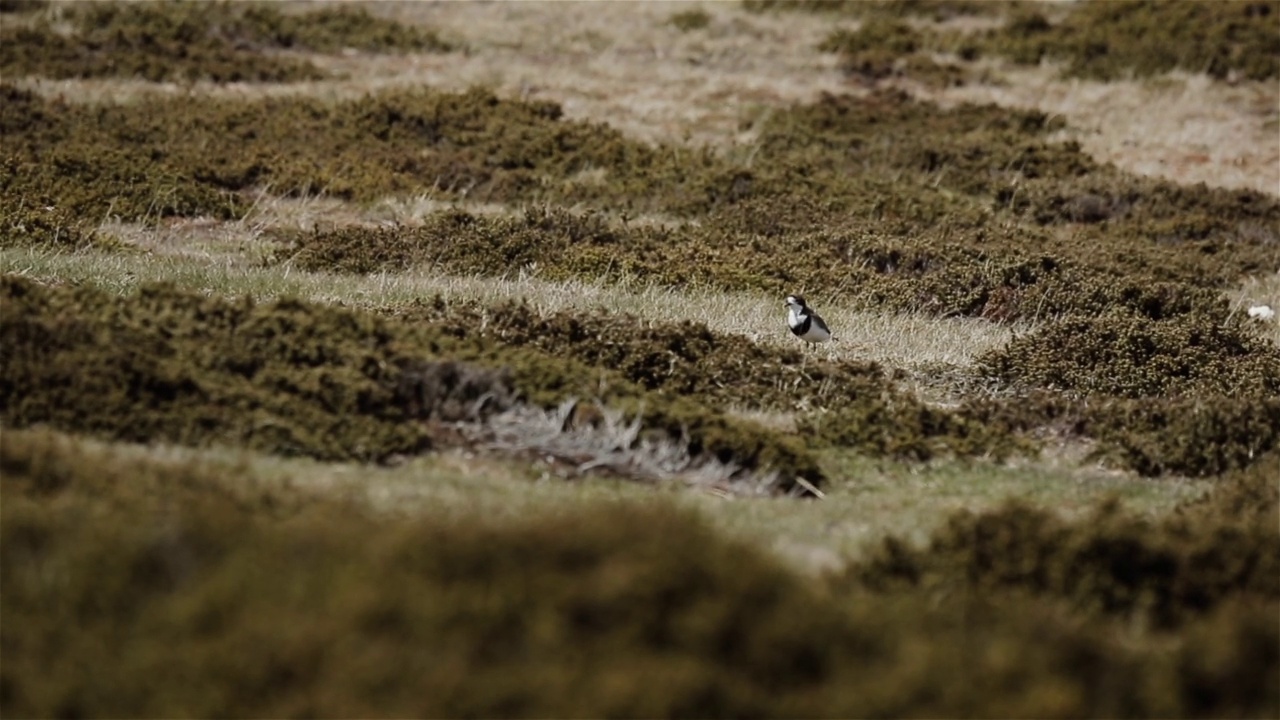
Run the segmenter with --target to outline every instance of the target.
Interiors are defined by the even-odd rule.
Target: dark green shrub
[[[853,581],[881,591],[907,586],[940,596],[969,592],[1016,591],[1066,598],[1078,606],[1110,613],[1135,614],[1163,625],[1173,625],[1211,610],[1220,603],[1242,597],[1269,602],[1280,601],[1280,528],[1275,523],[1280,457],[1274,454],[1244,475],[1224,480],[1224,485],[1265,483],[1260,502],[1236,514],[1195,506],[1187,514],[1156,522],[1124,513],[1115,504],[1103,505],[1090,516],[1074,521],[1063,520],[1052,512],[1018,504],[982,513],[959,513],[934,535],[926,548],[913,548],[897,538],[888,538],[868,560],[851,566],[849,578]],[[1228,489],[1220,491],[1230,507],[1238,495]]]
[[[674,13],[669,17],[667,22],[682,32],[689,32],[703,29],[709,26],[711,20],[711,16],[700,8],[691,10]]]
[[[320,79],[326,75],[306,60],[281,56],[263,50],[291,49],[333,53],[349,47],[374,52],[445,51],[453,48],[430,31],[377,18],[357,6],[327,7],[303,14],[284,14],[267,4],[216,2],[116,3],[71,3],[65,15],[77,32],[65,34],[49,20],[0,31],[0,73],[7,75],[37,75],[60,78],[83,77],[141,77],[151,81],[284,82]]]
[[[789,490],[797,475],[821,484],[822,472],[801,442],[671,394],[649,393],[607,368],[596,368],[528,348],[515,348],[484,338],[459,339],[441,328],[287,299],[259,305],[249,298],[232,301],[153,285],[121,299],[91,288],[48,288],[7,275],[0,287],[0,421],[17,428],[38,424],[120,440],[204,445],[217,443],[330,460],[382,461],[431,448],[434,425],[422,420],[483,420],[463,413],[487,393],[498,400],[480,408],[488,413],[508,405],[517,394],[536,405],[552,407],[569,397],[595,397],[640,417],[648,431],[687,442],[693,456],[705,454],[747,470],[776,470],[779,490]],[[486,372],[480,368],[506,368],[504,373]]]
[[[984,356],[979,362],[994,376],[1007,381],[1057,390],[1127,397],[1214,394],[1249,397],[1280,396],[1280,351],[1252,334],[1240,323],[1225,323],[1220,314],[1189,313],[1162,320],[1115,312],[1095,317],[1071,316],[1045,325]]]
[[[1027,437],[1016,434],[1009,428],[985,424],[956,411],[929,406],[907,393],[885,389],[866,388],[866,391],[852,394],[830,403],[836,409],[805,414],[798,422],[798,432],[814,440],[840,447],[852,448],[863,454],[926,461],[938,456],[972,457],[981,456],[1003,459],[1015,451],[1030,452],[1036,447]]]
[[[1104,616],[1069,615],[1051,596],[1007,593],[988,583],[945,598],[820,586],[779,566],[756,548],[724,540],[695,518],[662,503],[602,504],[499,522],[473,515],[378,513],[349,501],[253,482],[251,472],[230,463],[175,460],[85,444],[53,433],[9,430],[0,435],[0,648],[0,708],[8,717],[100,712],[114,715],[521,716],[1080,716],[1273,715],[1277,708],[1277,607],[1263,588],[1240,584],[1243,556],[1203,556],[1210,572],[1189,577],[1186,591],[1228,581],[1209,597],[1213,609],[1179,616],[1179,624],[1159,633]],[[1229,547],[1220,539],[1143,538],[1114,516],[1090,544],[1106,555],[1125,537],[1142,549],[1132,566],[1145,566],[1152,552]],[[988,543],[996,568],[1029,555],[1017,544]],[[1105,580],[1098,589],[1118,587],[1099,560],[1085,558],[1077,576]],[[1050,530],[1016,526],[1032,540],[1052,535]],[[1144,586],[1160,589],[1171,574],[1157,571]]]
[[[1089,3],[1072,7],[1059,24],[1052,24],[1036,11],[1019,14],[1003,28],[991,32],[980,43],[986,51],[1007,55],[1016,62],[1036,64],[1045,58],[1067,62],[1067,74],[1105,80],[1130,76],[1150,76],[1178,69],[1190,72],[1203,72],[1220,79],[1238,76],[1259,81],[1280,75],[1280,12],[1271,2],[1241,2],[1221,3],[1145,0],[1141,2]]]
[[[1215,476],[1234,469],[1248,467],[1280,446],[1280,396],[1213,395],[1193,398],[1148,398],[1120,401],[1097,401],[1088,411],[1089,435],[1101,441],[1099,456],[1144,475],[1178,474],[1192,476]]]

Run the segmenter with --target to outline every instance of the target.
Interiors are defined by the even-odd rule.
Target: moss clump
[[[559,105],[508,101],[481,90],[453,94],[419,90],[390,92],[336,103],[304,98],[235,101],[207,99],[154,99],[123,106],[87,107],[40,99],[13,87],[0,87],[15,103],[5,109],[6,151],[16,156],[23,173],[15,183],[18,192],[54,194],[62,204],[91,215],[113,212],[132,220],[156,215],[156,202],[175,194],[183,203],[168,203],[174,213],[191,214],[228,212],[228,193],[267,186],[280,196],[320,194],[366,202],[398,193],[431,191],[441,196],[496,201],[533,200],[616,201],[618,209],[707,207],[708,189],[728,181],[709,151],[686,154],[629,141],[607,126],[562,120]],[[612,180],[604,185],[574,181],[582,170],[606,170]],[[236,154],[215,151],[234,143]],[[243,212],[244,205],[233,205],[230,212]]]
[[[1107,80],[1130,76],[1150,76],[1177,69],[1205,73],[1220,79],[1236,77],[1263,80],[1280,76],[1280,11],[1271,2],[1192,3],[1167,0],[1145,0],[1141,2],[1109,3],[1086,3],[1072,8],[1058,24],[1051,23],[1036,11],[1024,10],[1002,29],[991,32],[978,43],[987,51],[1005,55],[1017,62],[1035,64],[1045,58],[1066,62],[1069,75]]]
[[[83,222],[57,207],[52,206],[36,207],[17,205],[12,207],[0,206],[0,248],[42,246],[51,246],[72,249],[95,247],[105,249],[121,249],[108,241],[102,239],[92,228],[87,228]],[[6,196],[0,187],[0,199]]]
[[[962,413],[925,404],[912,395],[896,391],[881,391],[843,396],[840,403],[832,403],[834,410],[808,413],[800,419],[798,430],[807,437],[836,446],[851,448],[863,454],[926,461],[938,456],[969,457],[982,456],[1002,459],[1015,452],[1031,453],[1038,450],[1037,444],[1026,434],[1017,432],[1012,427],[986,424]]]
[[[350,47],[373,52],[444,51],[452,48],[431,32],[372,17],[363,8],[345,7],[326,8],[299,15],[283,14],[268,5],[219,2],[171,2],[163,3],[83,3],[70,6],[65,17],[77,30],[65,35],[49,20],[0,32],[0,73],[11,75],[39,75],[58,78],[139,77],[152,81],[283,82],[320,79],[326,75],[306,60],[273,54],[263,50],[293,49],[332,52]]]
[[[710,25],[711,17],[708,13],[700,9],[691,10],[674,13],[668,18],[667,24],[671,25],[685,33],[704,29]]]
[[[1089,412],[1089,434],[1101,440],[1098,456],[1144,475],[1178,474],[1192,476],[1214,476],[1239,468],[1250,467],[1280,446],[1280,398],[1269,396],[1210,395],[1196,398],[1145,398],[1134,400],[1098,402]]]
[[[901,21],[875,18],[868,21],[856,31],[839,30],[831,34],[819,47],[824,51],[841,53],[841,68],[848,77],[871,84],[890,78],[906,78],[920,82],[932,87],[949,87],[965,84],[965,71],[957,65],[937,62],[920,51],[924,50],[929,42],[924,33]]]
[[[1189,612],[1158,634],[1099,615],[1067,614],[1047,595],[1014,596],[987,582],[938,603],[928,594],[877,593],[849,583],[825,591],[750,547],[724,540],[691,515],[662,505],[600,505],[497,523],[469,516],[379,514],[347,502],[254,485],[234,466],[168,461],[93,448],[53,433],[9,431],[0,436],[0,604],[3,608],[0,710],[8,716],[105,713],[116,715],[536,715],[855,716],[908,715],[1272,715],[1280,703],[1274,682],[1280,632],[1263,575],[1239,572],[1248,556],[1203,557],[1211,572],[1188,576],[1187,592],[1210,587],[1208,610]],[[1094,544],[1104,550],[1123,537],[1142,548],[1250,550],[1258,548],[1242,540],[1143,538],[1112,516]],[[992,562],[1003,569],[1028,555],[1024,545],[991,542]],[[1145,586],[1160,589],[1171,575],[1142,554],[1129,566],[1153,568]],[[1081,576],[1110,578],[1097,561],[1082,557]],[[1019,525],[1032,540],[1052,534]],[[1265,582],[1260,588],[1238,582],[1248,576]]]
[[[1073,316],[1049,323],[980,358],[988,373],[1003,380],[1051,389],[1125,397],[1220,394],[1241,397],[1280,396],[1280,350],[1250,333],[1240,322],[1224,323],[1222,314],[1190,313],[1159,320],[1122,312],[1096,317]]]
[[[1280,443],[1280,350],[1253,335],[1239,322],[1226,321],[1224,310],[1216,314],[1196,311],[1159,320],[1119,311],[1093,317],[1071,316],[1045,325],[980,358],[979,363],[989,375],[1001,381],[1040,389],[1039,402],[1016,401],[1007,409],[989,404],[978,412],[1012,429],[1034,427],[1038,421],[1066,427],[1066,433],[1098,439],[1097,456],[1145,475],[1177,474],[1208,477],[1251,465]]]
[[[419,453],[432,445],[425,428],[413,421],[395,395],[399,365],[411,358],[380,320],[288,301],[259,306],[249,301],[230,303],[159,287],[146,290],[129,302],[90,289],[50,290],[6,276],[3,289],[4,374],[0,386],[5,424],[23,426],[39,423],[135,442],[166,441],[201,445],[213,442],[330,460],[381,460],[397,453]]]
[[[458,413],[477,406],[482,413],[501,409],[504,402],[478,403],[486,393],[500,399],[519,394],[535,404],[552,407],[569,396],[593,397],[640,416],[648,431],[685,440],[694,456],[706,454],[748,470],[775,470],[782,490],[790,489],[796,475],[821,483],[822,473],[801,442],[675,396],[647,392],[611,371],[478,338],[460,340],[439,327],[421,327],[372,315],[289,300],[260,305],[249,299],[227,301],[160,286],[147,288],[132,298],[116,298],[91,288],[46,288],[12,277],[3,278],[0,406],[4,423],[20,427],[40,423],[115,439],[243,446],[275,453],[339,460],[380,461],[429,449],[433,440],[431,419],[480,421]],[[443,359],[508,370],[501,376],[438,362]]]
[[[1093,515],[1076,521],[1063,520],[1051,512],[1017,504],[989,512],[956,514],[935,534],[926,548],[915,549],[892,537],[869,559],[850,569],[850,580],[881,590],[904,586],[932,593],[1019,591],[1064,598],[1083,608],[1146,618],[1165,627],[1184,622],[1230,600],[1280,601],[1280,534],[1275,521],[1280,486],[1275,483],[1280,460],[1273,452],[1266,462],[1223,483],[1246,485],[1258,503],[1238,513],[1225,512],[1227,506],[1239,508],[1239,491],[1222,490],[1223,504],[1198,504],[1183,514],[1156,522],[1123,513],[1115,504],[1101,506]]]

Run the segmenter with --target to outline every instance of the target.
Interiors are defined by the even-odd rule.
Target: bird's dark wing
[[[816,326],[830,335],[830,330],[824,320],[816,313],[810,312],[809,317]]]

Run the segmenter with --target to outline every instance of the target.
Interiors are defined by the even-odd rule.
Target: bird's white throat
[[[791,327],[796,327],[800,325],[804,322],[805,318],[799,307],[795,305],[789,306],[788,319],[788,325]]]

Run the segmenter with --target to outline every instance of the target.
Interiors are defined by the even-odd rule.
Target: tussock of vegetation
[[[1131,516],[1114,505],[1101,505],[1091,517],[1068,523],[1051,512],[1017,504],[981,514],[963,513],[953,516],[925,548],[913,548],[895,538],[887,538],[877,554],[850,570],[850,579],[881,591],[903,586],[938,595],[1011,589],[1066,598],[1084,609],[1140,616],[1161,625],[1173,625],[1204,614],[1225,601],[1243,599],[1274,604],[1280,601],[1280,529],[1276,522],[1280,507],[1280,456],[1273,454],[1246,473],[1224,479],[1223,486],[1209,501],[1195,503],[1173,517],[1154,521]],[[1280,663],[1280,652],[1273,646],[1269,664]]]
[[[477,338],[458,340],[442,328],[395,322],[369,314],[288,300],[259,305],[250,299],[228,301],[162,286],[146,288],[133,297],[117,298],[91,288],[48,288],[13,277],[3,278],[0,402],[4,424],[21,427],[39,423],[109,438],[144,442],[158,440],[197,445],[220,443],[319,459],[377,461],[428,450],[434,439],[429,419],[478,420],[508,404],[513,392],[540,406],[553,407],[568,396],[597,397],[641,418],[646,431],[682,440],[691,456],[705,455],[747,470],[776,470],[780,489],[789,490],[797,475],[819,483],[823,474],[799,442],[671,394],[648,393],[617,374],[528,349],[521,350]],[[444,359],[506,369],[509,374],[490,374],[435,362]],[[479,403],[486,394],[498,402]]]
[[[819,47],[824,51],[841,53],[842,58],[841,67],[850,78],[874,85],[877,81],[893,78],[910,78],[931,87],[948,87],[964,85],[966,76],[965,70],[953,63],[939,63],[921,52],[926,46],[925,34],[902,21],[871,19],[856,31],[838,31],[830,35]]]
[[[157,125],[147,128],[142,117],[120,108],[101,112],[41,98],[32,93],[0,83],[0,131],[6,139],[0,188],[0,204],[6,207],[25,206],[53,207],[87,224],[99,222],[112,215],[127,219],[150,219],[178,215],[229,218],[243,214],[248,207],[218,182],[216,173],[185,163],[179,135],[169,136],[163,130],[170,118],[156,117]],[[186,150],[198,152],[215,166],[219,161],[209,148],[226,146],[206,135],[211,145]],[[123,112],[133,118],[133,124],[120,124],[111,116]]]
[[[1169,71],[1204,72],[1215,78],[1264,80],[1280,76],[1280,12],[1272,2],[1182,2],[1175,0],[1087,3],[1047,9],[1038,3],[1004,2],[779,2],[748,0],[747,8],[835,11],[864,19],[865,29],[857,33],[835,31],[822,48],[844,54],[846,69],[855,70],[860,64],[887,64],[921,50],[953,52],[968,60],[984,55],[1000,55],[1018,63],[1035,65],[1044,60],[1065,63],[1065,75],[1107,80],[1158,75]],[[924,19],[939,22],[962,16],[1002,17],[1005,21],[1001,27],[977,34],[931,30],[911,30],[904,19]]]
[[[884,391],[860,393],[844,397],[841,403],[832,402],[833,409],[807,413],[800,418],[797,429],[804,435],[833,446],[851,448],[866,455],[925,461],[938,457],[985,457],[1003,460],[1014,453],[1035,454],[1040,447],[1029,431],[1040,427],[1047,421],[1040,416],[1023,428],[1016,428],[1009,425],[989,425],[965,410],[950,410],[931,406],[906,393]]]
[[[1213,476],[1238,468],[1248,467],[1280,446],[1280,396],[1239,397],[1230,395],[1211,395],[1197,398],[1158,397],[1102,402],[1090,411],[1089,433],[1103,440],[1100,455],[1119,465],[1149,476],[1172,473],[1193,476]]]
[[[1230,395],[1238,398],[1280,396],[1280,349],[1257,336],[1238,317],[1228,324],[1219,316],[1191,312],[1160,321],[1124,312],[1094,317],[1073,316],[1051,323],[1015,339],[980,360],[992,375],[1008,381],[1054,389],[1126,397],[1169,395]]]
[[[668,18],[668,23],[682,32],[689,32],[703,29],[710,25],[711,17],[705,10],[698,9],[691,10],[674,13]]]
[[[32,198],[23,198],[22,202],[13,206],[0,205],[0,247],[21,247],[48,246],[71,249],[93,248],[122,250],[121,243],[115,243],[99,234],[90,224],[54,205],[26,205]],[[0,198],[6,195],[5,189],[12,175],[7,175],[9,168],[5,167],[6,175],[0,177]]]
[[[140,77],[150,81],[281,82],[321,79],[326,75],[309,62],[263,51],[290,49],[332,53],[348,47],[373,52],[445,51],[452,48],[432,32],[373,17],[360,7],[326,7],[300,15],[284,14],[268,5],[223,2],[83,3],[70,5],[63,16],[76,30],[66,35],[50,20],[0,31],[0,75],[36,75],[55,78]]]
[[[561,120],[559,105],[502,100],[483,90],[451,95],[424,90],[395,91],[338,103],[302,98],[238,101],[203,99],[154,99],[125,106],[86,108],[43,99],[2,85],[7,153],[15,155],[19,177],[10,193],[55,195],[69,209],[95,217],[110,212],[128,220],[153,218],[164,214],[236,216],[248,209],[233,193],[263,186],[282,196],[318,194],[367,202],[397,193],[433,191],[444,197],[496,200],[616,201],[617,207],[651,209],[656,195],[665,207],[707,207],[708,185],[731,182],[706,153],[657,149],[626,139],[607,126]],[[575,180],[582,170],[604,169],[613,180],[605,185]],[[231,144],[236,153],[221,152]]]
[[[847,581],[825,593],[754,550],[722,539],[689,515],[661,505],[599,507],[496,524],[477,518],[375,516],[361,506],[260,487],[199,464],[132,460],[86,449],[53,433],[10,431],[0,435],[2,647],[0,707],[6,715],[504,715],[868,716],[873,715],[1198,715],[1269,716],[1279,709],[1275,573],[1274,532],[1267,547],[1261,524],[1244,521],[1226,534],[1194,541],[1168,529],[1109,514],[1096,531],[1048,520],[1033,528],[1028,512],[1002,511],[976,521],[958,518],[940,535],[957,541],[917,556],[901,550],[902,563],[918,560],[930,592],[905,595]],[[1008,592],[1024,574],[1020,560],[1040,551],[1053,565],[1069,555],[1079,560],[1078,582],[1060,588],[1077,606],[1142,614],[1174,609],[1172,632],[1142,630],[1102,613],[1067,613],[1053,597],[1058,585],[1026,596]],[[979,572],[969,591],[939,603],[929,599],[949,571],[928,561],[942,556],[968,558]],[[1128,585],[1127,567],[1157,568],[1149,580]],[[1188,567],[1219,563],[1202,581],[1188,578]],[[1060,551],[1037,542],[1058,534],[1070,542]],[[966,527],[992,529],[965,547]],[[1130,587],[1165,603],[1134,601]]]
[[[761,12],[779,10],[803,10],[813,12],[836,12],[872,20],[914,18],[924,18],[939,22],[959,17],[1000,16],[1020,4],[1011,0],[864,0],[857,2],[847,2],[843,0],[744,0],[743,5],[751,12]]]
[[[1238,318],[1227,323],[1220,314],[1195,312],[1158,320],[1131,314],[1113,312],[1095,317],[1073,316],[1047,324],[980,359],[985,372],[1006,382],[1064,393],[1077,400],[1014,403],[993,412],[1023,416],[1008,427],[1033,427],[1040,423],[1072,426],[1073,431],[1102,441],[1097,455],[1145,475],[1172,473],[1197,476],[1214,475],[1251,464],[1280,443],[1280,350],[1253,334]]]
[[[1019,63],[1038,64],[1043,59],[1066,62],[1066,74],[1105,80],[1136,76],[1151,76],[1177,69],[1189,72],[1204,72],[1218,79],[1237,78],[1264,80],[1280,76],[1280,11],[1273,2],[1179,2],[1175,0],[1145,0],[1141,2],[1105,3],[1084,3],[1074,6],[1059,23],[1051,23],[1035,9],[1027,8],[1015,13],[1006,27],[992,32],[977,43],[986,51],[1004,55]]]

